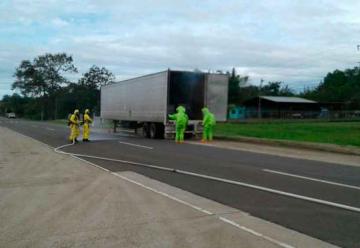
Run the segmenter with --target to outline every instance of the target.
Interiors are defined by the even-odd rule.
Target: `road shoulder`
[[[202,145],[220,148],[250,152],[277,156],[293,158],[309,160],[318,161],[337,164],[355,166],[360,166],[360,156],[356,155],[350,155],[338,153],[328,152],[298,148],[282,147],[263,144],[255,144],[246,142],[232,141],[216,140],[209,143],[202,143],[198,141],[188,141],[188,143],[198,145]]]

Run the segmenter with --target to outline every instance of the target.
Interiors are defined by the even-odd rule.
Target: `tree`
[[[78,69],[74,66],[72,57],[64,53],[52,54],[47,53],[47,54],[36,57],[32,62],[25,60],[20,63],[19,67],[17,67],[14,75],[16,79],[12,86],[12,89],[19,89],[23,95],[41,98],[42,106],[41,116],[44,117],[45,105],[48,107],[48,111],[53,110],[54,117],[56,117],[56,95],[58,90],[63,86],[68,84],[70,82],[62,75],[65,73],[76,73]]]
[[[39,96],[50,95],[56,92],[63,84],[66,84],[70,82],[61,74],[67,72],[68,73],[77,72],[77,70],[73,63],[72,57],[67,55],[64,53],[57,54],[47,54],[39,56],[32,61],[26,60],[22,61],[19,67],[17,67],[14,75],[16,79],[12,86],[12,89],[19,89],[23,95],[30,96]]]
[[[356,67],[352,69],[348,69],[344,71],[339,70],[335,70],[327,74],[317,87],[311,89],[307,88],[300,94],[307,98],[315,100],[321,102],[340,102],[345,104],[348,109],[360,109],[360,67]]]
[[[12,90],[17,89],[19,89],[22,95],[27,96],[37,97],[42,96],[46,94],[46,87],[45,82],[42,78],[40,73],[36,70],[35,65],[28,60],[25,60],[21,62],[20,66],[16,68],[14,75],[16,78],[15,82],[12,85]]]
[[[104,67],[100,67],[93,65],[79,80],[77,85],[71,85],[71,89],[73,93],[77,95],[77,102],[78,108],[91,109],[93,112],[98,113],[100,112],[100,92],[99,88],[103,85],[107,85],[115,80],[115,77],[112,72],[111,72]]]
[[[286,85],[284,87],[283,85],[280,89],[279,94],[281,96],[295,96],[295,94],[293,90],[287,85]]]
[[[4,95],[1,101],[1,103],[0,112],[4,113],[13,112],[17,114],[19,116],[23,116],[25,107],[24,106],[28,103],[30,99],[25,97],[23,97],[18,94],[14,93],[13,95]]]
[[[254,85],[248,85],[250,86],[242,87],[239,94],[239,103],[241,104],[246,101],[253,98],[257,97],[259,94],[259,87]]]
[[[233,68],[231,74],[228,71],[228,74],[230,74],[229,81],[229,91],[228,95],[230,105],[231,104],[235,104],[240,102],[242,100],[238,97],[240,97],[240,88],[245,86],[247,83],[249,79],[249,77],[247,76],[242,77],[239,75],[237,75],[235,68]]]
[[[90,89],[99,89],[102,85],[106,85],[114,81],[115,79],[113,73],[108,70],[104,67],[100,68],[97,66],[93,65],[89,70],[89,71],[85,73],[79,81],[79,84],[87,87]]]
[[[294,96],[295,94],[292,89],[290,89],[288,85],[282,86],[283,82],[277,81],[273,82],[267,82],[269,83],[261,88],[261,93],[262,95],[275,96]]]
[[[262,95],[274,96],[278,96],[280,91],[281,83],[282,82],[268,82],[268,84],[264,86],[260,89]]]

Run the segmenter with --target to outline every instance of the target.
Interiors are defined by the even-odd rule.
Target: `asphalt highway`
[[[360,167],[349,166],[269,155],[187,144],[178,145],[168,140],[151,140],[123,133],[114,135],[103,132],[92,134],[93,143],[79,143],[74,146],[64,147],[64,151],[69,152],[116,159],[144,164],[176,169],[256,186],[275,191],[271,192],[229,183],[193,176],[139,166],[93,158],[86,159],[112,171],[118,171],[131,170],[155,179],[205,197],[241,210],[253,215],[342,247],[360,247]],[[11,120],[0,118],[0,125],[4,126],[54,147],[66,144],[69,131],[68,127],[50,123],[19,120]],[[354,210],[334,206],[330,204],[338,204],[348,206]],[[298,196],[319,200],[314,202],[292,196]],[[285,192],[290,195],[277,194],[278,191]]]

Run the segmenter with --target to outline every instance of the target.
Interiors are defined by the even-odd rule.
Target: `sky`
[[[5,94],[12,94],[11,86],[15,69],[24,58],[30,60],[42,54],[65,52],[73,57],[79,72],[68,77],[75,81],[93,65],[103,66],[113,72],[117,80],[121,80],[168,69],[173,69],[215,71],[219,70],[227,71],[234,67],[240,75],[249,76],[252,84],[259,84],[260,80],[269,81],[281,81],[298,91],[308,87],[315,87],[328,72],[338,69],[352,68],[360,63],[360,52],[356,49],[360,41],[360,1],[356,0],[275,0],[227,0],[223,1],[163,0],[130,0],[0,0],[0,98]]]

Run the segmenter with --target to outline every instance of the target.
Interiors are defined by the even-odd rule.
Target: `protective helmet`
[[[77,109],[75,109],[74,112],[74,114],[79,114],[79,110]]]
[[[91,110],[87,109],[85,110],[85,114],[87,114],[91,112],[89,111]]]

